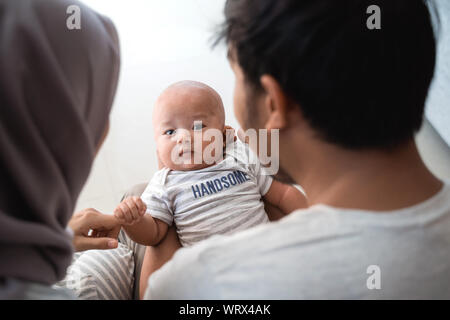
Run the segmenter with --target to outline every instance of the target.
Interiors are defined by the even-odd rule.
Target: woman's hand
[[[73,215],[68,225],[72,230],[74,234],[73,243],[75,251],[82,251],[92,249],[112,249],[118,246],[117,238],[121,227],[120,223],[114,216],[103,214],[94,209],[91,208],[85,209]]]

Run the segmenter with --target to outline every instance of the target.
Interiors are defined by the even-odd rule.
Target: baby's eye
[[[175,130],[171,129],[167,130],[163,133],[166,135],[173,135],[175,132]]]
[[[199,122],[200,123],[194,123],[193,128],[193,130],[202,130],[203,127],[204,129],[205,125],[203,123]]]

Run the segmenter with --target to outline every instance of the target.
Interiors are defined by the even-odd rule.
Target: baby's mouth
[[[194,153],[193,150],[192,150],[189,148],[180,148],[179,152],[179,156],[189,155],[190,154]]]
[[[185,165],[200,164],[202,163],[202,158],[198,159],[196,158],[198,154],[193,148],[180,148],[178,154],[179,158]],[[200,156],[201,158],[201,154],[200,152]]]

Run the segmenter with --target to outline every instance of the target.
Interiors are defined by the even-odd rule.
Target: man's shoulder
[[[403,272],[404,257],[414,257],[415,261],[409,274],[422,275],[416,287],[429,286],[431,290],[438,290],[440,282],[429,283],[429,273],[423,272],[437,263],[448,265],[448,257],[437,256],[417,255],[417,248],[421,248],[425,254],[431,248],[444,253],[450,242],[447,231],[450,224],[450,203],[448,196],[450,191],[447,186],[437,197],[416,206],[387,214],[359,210],[341,209],[320,205],[296,211],[281,220],[265,224],[228,236],[214,236],[192,247],[181,249],[165,267],[159,280],[165,279],[170,282],[159,281],[160,292],[167,293],[163,298],[259,298],[287,298],[362,297],[367,296],[366,282],[367,278],[366,268],[374,263],[384,270],[387,296],[396,293],[395,285]],[[394,260],[399,268],[391,268]],[[325,281],[322,279],[339,279],[339,281]],[[179,294],[181,288],[185,288],[185,294]],[[349,287],[353,293],[348,293]]]
[[[302,243],[311,243],[311,239],[324,238],[329,239],[328,235],[332,232],[331,227],[325,232],[319,233],[310,228],[311,221],[321,218],[322,214],[317,212],[315,208],[300,210],[278,221],[267,223],[230,235],[216,235],[193,246],[179,249],[171,260],[151,277],[150,286],[157,295],[151,297],[166,299],[174,298],[220,299],[235,295],[238,288],[244,287],[250,283],[258,283],[264,280],[260,276],[265,273],[280,272],[287,268],[292,268],[298,261],[297,257],[301,256]],[[237,282],[232,294],[225,291],[229,283],[234,283],[236,279],[241,278],[244,273],[247,280]],[[185,288],[189,288],[186,292],[182,292]],[[283,260],[283,265],[277,265]],[[329,212],[322,213],[329,216]],[[249,275],[248,270],[253,270]],[[275,279],[271,279],[276,283]]]

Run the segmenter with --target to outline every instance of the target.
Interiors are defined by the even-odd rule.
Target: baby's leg
[[[146,249],[141,271],[139,290],[140,299],[142,299],[144,295],[148,283],[148,279],[152,273],[162,267],[166,262],[170,260],[173,255],[181,246],[178,239],[175,227],[173,225],[169,228],[165,237],[158,245],[146,247]]]

